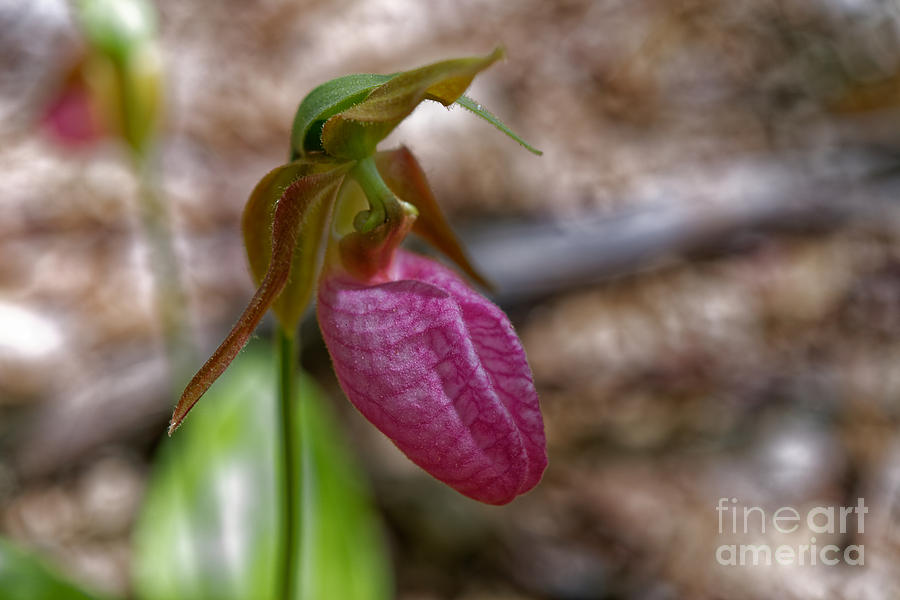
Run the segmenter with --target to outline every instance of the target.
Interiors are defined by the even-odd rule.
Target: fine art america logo
[[[869,510],[862,498],[858,498],[856,506],[818,506],[801,511],[787,505],[768,512],[761,507],[740,505],[737,498],[719,498],[716,508],[718,519],[718,532],[719,536],[740,537],[742,541],[751,541],[746,538],[758,537],[761,543],[728,543],[719,545],[715,552],[717,563],[726,566],[769,566],[774,565],[793,566],[838,565],[861,566],[865,564],[864,546],[860,544],[839,545],[831,542],[855,537],[865,531],[865,516]],[[786,543],[770,543],[773,538]],[[799,538],[803,543],[792,543]]]

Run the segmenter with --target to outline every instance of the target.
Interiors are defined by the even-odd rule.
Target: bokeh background
[[[410,0],[157,0],[166,89],[164,126],[154,153],[162,197],[170,205],[192,339],[204,352],[218,344],[253,292],[239,235],[239,214],[256,180],[285,159],[291,121],[299,99],[321,81],[352,72],[392,72],[447,57],[485,53],[502,42],[509,57],[478,78],[469,93],[545,153],[536,158],[470,114],[424,104],[383,145],[407,144],[425,167],[438,198],[523,338],[542,400],[551,464],[539,488],[504,508],[485,507],[455,494],[413,466],[354,412],[340,394],[312,317],[304,325],[303,364],[327,390],[374,491],[376,505],[386,524],[398,596],[405,600],[459,599],[900,598],[900,204],[900,7],[888,0],[558,0],[472,0],[421,2]],[[137,216],[138,179],[121,145],[112,140],[76,149],[62,146],[40,127],[41,116],[80,50],[71,6],[60,0],[2,1],[0,11],[0,532],[76,581],[105,592],[129,593],[131,533],[173,403],[148,254]],[[723,567],[716,563],[718,500],[721,496],[763,508],[868,505],[865,532],[819,536],[818,544],[865,544],[865,566]],[[808,543],[811,532],[802,530],[786,543]]]

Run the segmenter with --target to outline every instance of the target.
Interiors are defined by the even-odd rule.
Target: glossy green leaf
[[[271,220],[251,224],[254,230],[271,230],[272,247],[268,254],[265,274],[256,292],[234,326],[210,358],[204,363],[185,388],[174,411],[169,428],[170,435],[179,427],[188,413],[244,347],[264,315],[291,281],[295,256],[298,245],[302,247],[306,242],[297,243],[311,215],[316,215],[320,205],[326,204],[330,210],[347,172],[352,165],[347,163],[336,165],[327,163],[311,165],[313,172],[298,178],[286,187],[274,207]],[[278,180],[277,169],[263,178],[264,183],[271,177]],[[303,262],[316,260],[309,252],[302,255]],[[290,332],[295,331],[286,325],[285,329]],[[320,168],[331,170],[318,172]]]
[[[338,78],[325,83],[312,90],[301,102],[295,116],[291,136],[292,160],[304,155],[308,152],[322,150],[321,133],[325,121],[332,116],[363,101],[373,89],[391,79],[395,75],[365,74],[354,74]]]
[[[327,119],[322,130],[322,145],[326,153],[332,156],[345,159],[359,159],[373,154],[377,143],[385,137],[425,99],[434,100],[448,106],[457,100],[466,90],[475,76],[502,57],[504,52],[499,48],[486,56],[447,60],[396,74],[386,82],[372,90],[364,100]]]
[[[135,532],[134,574],[137,596],[147,600],[278,600],[282,545],[281,504],[284,483],[281,471],[278,412],[275,390],[275,359],[262,343],[253,343],[210,392],[208,401],[198,406],[189,424],[176,436],[164,443]],[[382,600],[390,597],[390,572],[379,525],[366,492],[364,478],[351,459],[319,390],[305,377],[299,384],[299,408],[293,429],[301,441],[294,462],[300,469],[300,522],[294,534],[298,542],[298,592],[294,600]]]
[[[488,122],[529,151],[539,156],[543,153],[526,142],[519,136],[510,129],[494,115],[485,109],[481,104],[462,94],[456,101],[457,104],[470,111]]]
[[[15,547],[7,541],[0,539],[0,596],[5,600],[96,600],[101,597],[93,595],[82,590],[54,574],[43,562]]]

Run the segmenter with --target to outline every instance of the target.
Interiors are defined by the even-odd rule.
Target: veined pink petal
[[[489,504],[504,504],[537,485],[547,464],[545,438],[537,394],[521,343],[503,311],[468,286],[455,273],[429,259],[399,250],[391,267],[389,282],[371,286],[343,273],[327,272],[321,278],[318,295],[318,319],[340,383],[352,403],[417,465],[465,495]]]

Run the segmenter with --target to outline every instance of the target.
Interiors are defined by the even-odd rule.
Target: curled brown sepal
[[[333,203],[345,175],[353,164],[343,164],[327,172],[311,174],[299,178],[286,188],[276,206],[272,223],[272,251],[267,272],[251,301],[225,339],[187,385],[174,411],[168,431],[171,436],[191,409],[212,384],[224,371],[244,346],[267,310],[275,301],[288,283],[298,235],[302,229],[307,213],[324,203]]]
[[[257,285],[261,285],[269,269],[273,246],[273,222],[276,208],[282,195],[291,184],[304,176],[331,170],[335,167],[335,162],[320,155],[312,155],[275,168],[259,182],[249,197],[242,216],[242,232],[251,273]],[[294,331],[311,298],[320,265],[320,251],[332,210],[333,202],[320,202],[312,204],[306,209],[294,249],[289,281],[271,307],[285,331]]]
[[[403,146],[394,150],[380,152],[375,155],[375,161],[379,172],[387,185],[398,197],[415,206],[419,214],[412,227],[412,231],[447,256],[473,280],[484,288],[491,289],[491,285],[473,266],[458,239],[449,225],[428,183],[423,169],[408,148]]]

